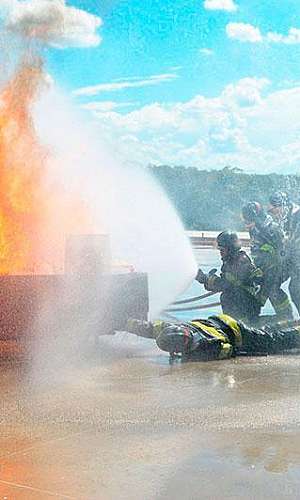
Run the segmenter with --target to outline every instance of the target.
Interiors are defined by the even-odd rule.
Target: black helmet
[[[227,248],[232,251],[240,250],[241,247],[239,239],[237,233],[227,230],[222,232],[217,236],[217,243],[218,247],[225,248]]]
[[[190,333],[188,328],[183,325],[169,324],[164,327],[160,335],[157,337],[156,342],[159,348],[164,351],[171,353],[169,354],[178,353],[186,353],[189,345],[192,339],[191,333]]]
[[[288,205],[289,203],[289,198],[286,192],[278,191],[276,191],[270,196],[269,201],[270,205],[274,206],[275,207],[283,207]]]
[[[242,215],[244,220],[249,223],[252,223],[265,218],[265,213],[260,203],[253,201],[251,201],[246,204],[242,209]]]

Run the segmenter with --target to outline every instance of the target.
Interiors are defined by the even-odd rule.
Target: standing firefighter
[[[155,339],[159,348],[169,353],[172,358],[180,354],[183,361],[202,361],[225,359],[239,355],[259,355],[276,354],[291,350],[300,348],[300,327],[297,322],[291,321],[263,327],[259,329],[249,327],[229,316],[224,314],[220,314],[207,319],[197,319],[187,322],[172,322],[157,321],[153,323],[140,321],[133,319],[128,321],[126,330],[139,336]]]
[[[253,263],[247,254],[241,250],[240,242],[236,233],[228,231],[224,231],[217,236],[217,242],[223,264],[221,268],[221,275],[219,276],[212,272],[207,275],[200,268],[196,277],[197,282],[204,284],[205,290],[216,292],[221,292],[221,303],[223,313],[231,315],[239,319],[244,320],[249,323],[255,323],[259,315],[261,306],[256,296],[256,282],[261,276],[261,272]]]
[[[280,226],[273,221],[271,217],[267,215],[261,206],[258,202],[250,202],[242,208],[242,212],[243,218],[251,239],[251,255],[256,266],[262,270],[263,274],[259,295],[262,307],[266,302],[269,299],[276,313],[278,320],[293,318],[291,305],[287,294],[282,290],[281,285],[283,281],[283,244],[284,236]]]
[[[290,201],[286,193],[278,191],[272,194],[270,198],[269,212],[281,225],[285,234],[285,280],[290,276],[289,290],[292,300],[300,315],[300,207]]]

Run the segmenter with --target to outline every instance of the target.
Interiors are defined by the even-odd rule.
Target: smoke
[[[4,23],[5,28],[10,32],[21,36],[26,39],[32,39],[50,45],[61,48],[73,46],[82,47],[96,46],[100,44],[101,38],[97,32],[98,28],[102,25],[102,20],[98,17],[78,8],[67,6],[65,0],[29,0],[25,1],[13,0],[0,0],[0,13]]]

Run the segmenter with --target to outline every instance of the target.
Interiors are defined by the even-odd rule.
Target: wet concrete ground
[[[156,349],[152,342],[120,333],[115,337],[101,340],[101,353],[62,367],[55,373],[33,374],[22,358],[22,354],[11,356],[14,347],[9,345],[1,357],[0,499],[98,499],[102,500],[181,499],[297,499],[300,494],[300,397],[299,392],[300,356],[243,358],[219,362],[168,365],[168,357]]]

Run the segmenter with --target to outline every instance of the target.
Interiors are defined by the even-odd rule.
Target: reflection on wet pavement
[[[169,365],[167,356],[157,350],[151,341],[119,334],[115,337],[101,340],[101,354],[86,358],[57,372],[35,373],[34,378],[27,364],[22,361],[20,353],[10,357],[11,345],[1,360],[2,377],[0,383],[2,399],[0,449],[0,499],[46,499],[54,498],[95,499],[147,499],[284,498],[297,499],[300,486],[299,389],[300,356],[243,358],[219,362]]]

